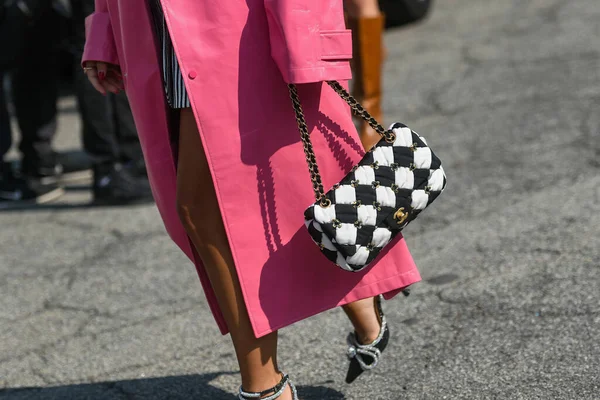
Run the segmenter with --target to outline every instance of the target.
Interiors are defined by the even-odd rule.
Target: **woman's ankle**
[[[284,388],[277,400],[293,400],[293,394],[289,380],[283,373],[280,372],[276,374],[266,377],[261,377],[258,379],[245,379],[242,385],[242,390],[247,393],[261,393],[268,390],[262,397],[255,399],[266,398],[272,396],[284,387]]]
[[[261,392],[274,387],[280,383],[282,379],[282,375],[280,373],[264,377],[248,379],[242,379],[242,387],[244,391],[249,392]]]
[[[344,306],[344,310],[353,324],[357,339],[362,344],[367,344],[371,343],[377,339],[381,331],[381,321],[377,309],[375,298],[368,298]]]
[[[378,326],[376,328],[374,327],[366,331],[360,332],[356,331],[356,335],[359,342],[359,343],[364,345],[372,343],[378,338],[381,332],[381,321]]]

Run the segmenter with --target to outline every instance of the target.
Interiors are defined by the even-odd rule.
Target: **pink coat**
[[[303,212],[315,200],[296,123],[285,82],[302,83],[299,88],[324,183],[327,189],[342,178],[364,153],[348,109],[332,90],[319,81],[350,79],[351,35],[345,28],[341,0],[226,0],[220,1],[162,0],[162,5],[204,145],[245,301],[255,334],[261,336],[322,311],[363,298],[385,293],[388,298],[421,279],[402,237],[367,272],[349,273],[330,263],[311,240],[304,226]],[[120,65],[139,134],[156,203],[170,237],[195,263],[210,306],[222,333],[228,332],[203,266],[192,247],[176,212],[176,150],[170,139],[155,35],[147,0],[96,0],[96,12],[87,19],[87,42],[83,60],[104,61]]]

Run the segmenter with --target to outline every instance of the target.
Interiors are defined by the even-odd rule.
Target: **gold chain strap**
[[[296,84],[289,84],[288,87],[303,145],[305,156],[307,162],[316,199],[324,207],[331,205],[331,201],[326,198],[310,136],[297,90]],[[379,134],[389,143],[393,143],[396,138],[395,134],[390,130],[385,130],[337,81],[328,81],[327,83],[332,87],[341,98],[345,100],[355,113],[361,117]]]
[[[330,201],[325,196],[320,174],[318,168],[315,155],[302,108],[296,87],[293,83],[288,85],[290,95],[295,113],[298,126],[303,144],[305,156],[307,162],[316,200],[321,202],[322,206],[330,205]]]
[[[336,81],[327,81],[328,85],[349,105],[356,115],[360,116],[364,120],[381,136],[386,139],[387,142],[391,143],[395,142],[396,136],[391,130],[385,130],[362,106],[356,99],[352,97],[340,83]]]

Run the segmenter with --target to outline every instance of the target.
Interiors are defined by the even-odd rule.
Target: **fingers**
[[[117,88],[119,90],[124,90],[123,79],[123,78],[118,69],[119,68],[110,68],[110,65],[109,68],[105,82],[113,88]]]
[[[121,70],[119,65],[112,64],[108,64],[109,73],[112,72],[118,75],[118,76],[122,76]]]
[[[97,75],[100,82],[104,83],[105,80],[107,75],[108,67],[106,63],[100,62],[96,62]]]
[[[106,90],[116,94],[120,93],[118,92],[124,89],[121,76],[117,76],[114,74],[109,74],[107,78],[104,79],[101,83],[105,89]]]
[[[95,89],[104,95],[108,92],[111,92],[117,94],[120,90],[124,90],[119,67],[106,63],[94,61],[88,61],[85,65],[84,71]]]
[[[107,80],[107,79],[102,83],[105,90],[106,90],[115,94],[119,93],[121,89],[121,84],[116,81],[112,80]]]
[[[106,91],[103,86],[100,82],[97,71],[96,66],[94,62],[86,62],[84,69],[84,71],[88,79],[96,90],[102,94],[106,96]]]
[[[114,78],[108,76],[109,69],[108,64],[101,62],[97,62],[96,64],[98,80],[105,90],[117,94],[119,91],[119,87],[115,83]]]

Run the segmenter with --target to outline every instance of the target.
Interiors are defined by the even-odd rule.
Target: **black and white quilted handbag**
[[[383,137],[342,180],[325,194],[301,105],[295,85],[289,85],[290,92],[317,201],[304,212],[306,225],[311,236],[326,257],[344,270],[358,272],[366,268],[403,228],[436,199],[446,186],[446,177],[439,158],[434,154],[422,137],[401,123],[395,123],[386,131],[337,81],[329,81],[329,85],[348,103],[355,113],[362,117]]]

